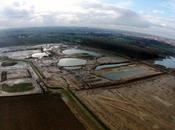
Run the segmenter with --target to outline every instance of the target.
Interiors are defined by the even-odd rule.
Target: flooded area
[[[167,57],[167,58],[159,60],[156,60],[154,63],[154,64],[161,65],[167,68],[174,69],[175,67],[175,57]]]
[[[14,52],[2,53],[1,56],[8,56],[9,58],[16,59],[23,59],[28,57],[35,53],[39,53],[42,51],[38,50],[29,50],[25,51],[18,51]]]
[[[84,50],[72,48],[73,49],[68,49],[63,51],[63,54],[70,55],[82,54],[86,55],[84,54],[91,56],[100,56],[100,54],[96,53],[96,52]]]
[[[150,68],[149,67],[144,65],[139,65],[133,64],[131,65],[118,67],[116,68],[110,68],[99,71],[96,71],[96,74],[111,80],[128,80],[130,79],[142,77],[150,75],[157,73],[154,69]]]
[[[118,56],[103,56],[105,57],[98,58],[97,61],[99,64],[109,64],[109,63],[113,64],[118,63],[129,62],[129,60],[125,58]]]
[[[125,65],[128,65],[128,63],[120,63],[118,64],[110,64],[100,65],[95,68],[95,70],[99,70],[104,69],[117,67]]]
[[[104,75],[103,76],[111,80],[121,80],[121,79],[126,77],[133,76],[135,74],[140,74],[144,73],[143,70],[142,70],[138,68],[135,68],[131,69],[123,70],[115,72],[114,70],[114,72],[104,73]]]
[[[60,59],[60,61],[58,63],[59,66],[66,67],[80,66],[87,64],[86,63],[87,61],[82,59],[74,58],[62,58],[64,59]]]
[[[81,66],[75,66],[73,67],[64,67],[64,69],[69,70],[74,70],[81,69]]]

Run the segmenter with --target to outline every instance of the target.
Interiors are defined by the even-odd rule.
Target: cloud
[[[20,27],[43,26],[62,26],[60,25],[67,26],[82,26],[103,27],[107,27],[105,28],[111,27],[115,28],[122,27],[132,30],[137,28],[137,30],[147,30],[149,33],[149,29],[156,28],[162,28],[172,30],[174,30],[174,23],[172,19],[163,18],[154,15],[158,14],[165,12],[156,9],[152,11],[153,15],[147,15],[143,12],[141,13],[133,11],[127,8],[133,4],[133,0],[127,0],[125,1],[121,0],[117,0],[110,4],[111,3],[105,2],[108,0],[53,0],[49,0],[49,5],[47,0],[7,0],[5,1],[0,1],[1,8],[0,9],[0,28],[13,27]],[[168,0],[172,4],[175,8],[175,0]]]
[[[175,12],[175,0],[167,0],[163,1],[160,3],[162,7],[166,9],[167,10],[172,10],[170,11]]]
[[[80,19],[82,19],[86,20],[82,22],[88,21],[89,23],[102,24],[118,25],[133,26],[146,27],[151,26],[151,23],[148,21],[143,17],[141,15],[134,12],[130,10],[121,8],[114,6],[106,4],[98,3],[89,3],[91,4],[86,4],[83,6],[86,10],[86,13],[79,15]]]
[[[70,25],[74,24],[95,25],[104,24],[109,25],[107,24],[114,25],[137,26],[142,27],[147,27],[151,25],[151,23],[145,19],[141,15],[134,12],[130,10],[121,8],[116,6],[104,3],[98,0],[94,0],[86,1],[75,0],[72,3],[67,1],[62,2],[58,0],[60,5],[64,5],[66,7],[60,7],[63,9],[61,10],[58,8],[57,10],[55,6],[53,6],[53,11],[46,7],[45,3],[41,4],[38,0],[36,0],[36,3],[31,4],[32,2],[27,6],[24,0],[21,4],[20,2],[15,2],[11,5],[4,7],[3,12],[2,10],[1,15],[9,20],[12,19],[22,21],[28,26],[32,23],[33,26],[34,24],[38,25],[37,21],[38,22],[43,25],[48,26],[55,24],[53,25],[58,25],[65,24]],[[130,2],[130,0],[126,2]],[[40,9],[39,7],[41,7],[41,11]],[[15,26],[19,26],[21,25],[17,25]]]
[[[121,8],[119,7],[108,4],[106,4],[99,2],[87,2],[85,3],[81,3],[80,6],[79,5],[81,11],[75,12],[58,13],[54,14],[57,15],[58,21],[59,24],[60,22],[60,17],[61,19],[61,23],[65,22],[64,21],[68,24],[73,24],[71,23],[78,24],[82,24],[82,23],[90,25],[97,25],[101,24],[112,25],[122,25],[129,26],[144,27],[148,27],[152,25],[149,21],[139,14],[136,13],[130,10]]]
[[[156,9],[152,11],[154,14],[163,14],[166,13],[162,10],[156,10]]]
[[[23,9],[21,10],[13,8],[10,8],[8,7],[4,9],[3,14],[4,16],[10,19],[14,19],[15,18],[16,19],[23,18],[27,17],[31,15],[29,11]]]
[[[26,18],[32,16],[33,12],[34,12],[34,8],[30,6],[29,8],[24,8],[22,3],[16,2],[13,3],[9,6],[3,7],[5,8],[1,11],[1,15],[4,17],[10,19],[8,20],[12,19],[21,20],[22,18]]]

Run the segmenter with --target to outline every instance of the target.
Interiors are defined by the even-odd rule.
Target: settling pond
[[[128,65],[128,63],[120,63],[118,64],[110,64],[100,65],[95,68],[95,70],[107,69],[108,68],[119,67],[124,65]]]
[[[72,48],[73,49],[68,49],[63,51],[62,53],[67,55],[71,55],[82,54],[86,54],[91,56],[95,56],[96,57],[101,55],[97,53],[96,52],[84,50]]]
[[[113,68],[103,69],[99,71],[96,71],[96,74],[111,80],[117,81],[115,80],[127,80],[143,77],[152,75],[160,73],[161,72],[157,71],[154,69],[148,66],[144,65],[126,65],[128,66],[124,66]]]
[[[85,65],[87,61],[82,59],[76,58],[62,58],[64,59],[60,59],[59,63],[58,61],[58,66],[65,67],[75,67]]]
[[[128,69],[115,72],[116,71],[112,72],[104,73],[104,75],[103,76],[111,80],[122,80],[120,79],[131,77],[136,75],[143,74],[144,73],[142,69],[138,68],[130,68],[132,69]]]

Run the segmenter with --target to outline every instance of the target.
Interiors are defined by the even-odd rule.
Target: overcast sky
[[[173,38],[175,39],[175,0],[0,0],[0,28],[28,27],[49,26],[80,26],[97,27],[117,29],[131,30],[141,32],[163,36]]]

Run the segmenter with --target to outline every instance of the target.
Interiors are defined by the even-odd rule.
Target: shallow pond
[[[120,63],[118,64],[110,64],[100,65],[95,68],[95,70],[98,70],[110,68],[117,67],[125,65],[128,65],[128,63]]]
[[[167,68],[175,68],[175,57],[167,57],[164,59],[157,60],[153,63],[156,64],[161,65]]]
[[[100,54],[96,53],[96,52],[84,50],[72,48],[73,49],[68,49],[63,51],[64,54],[69,55],[82,54],[86,54],[92,56],[100,56]]]
[[[132,69],[119,70],[121,71],[108,72],[104,73],[103,76],[111,80],[120,80],[124,78],[134,77],[134,76],[138,75],[142,75],[144,72],[144,70],[140,68],[130,68]]]
[[[59,66],[65,67],[76,66],[80,66],[85,65],[87,61],[82,59],[74,58],[62,58],[64,59],[60,59],[60,61],[58,63]]]
[[[8,56],[9,58],[16,59],[23,59],[29,56],[30,56],[35,53],[39,53],[42,51],[38,50],[27,50],[25,51],[18,51],[14,52],[2,53],[1,56]]]
[[[81,69],[81,66],[74,66],[72,67],[64,67],[64,69],[69,70],[76,70]]]

